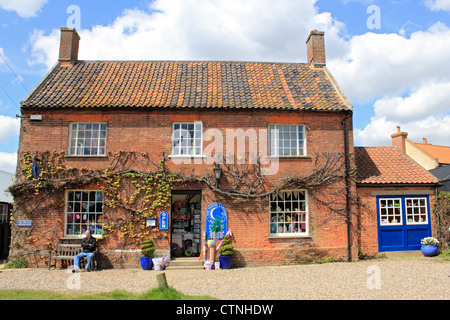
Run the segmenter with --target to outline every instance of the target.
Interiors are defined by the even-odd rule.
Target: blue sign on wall
[[[216,218],[219,218],[223,226],[223,231],[216,233],[216,240],[223,238],[227,230],[227,209],[223,204],[219,203],[211,203],[207,208],[205,212],[205,217],[206,227],[205,225],[206,233],[206,238],[209,239],[213,237],[213,233],[211,232],[211,228]]]
[[[33,161],[31,165],[31,169],[32,175],[35,179],[38,179],[40,174],[40,169],[38,163],[35,161]]]
[[[31,227],[32,225],[32,221],[30,220],[22,220],[24,221],[19,220],[17,223],[17,226],[20,227]]]
[[[168,222],[169,216],[168,212],[164,211],[160,213],[160,218],[159,229],[162,230],[167,230],[168,228]]]

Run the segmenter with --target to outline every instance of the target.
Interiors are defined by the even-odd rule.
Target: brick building
[[[16,184],[11,188],[16,200],[14,220],[31,221],[32,227],[13,225],[12,255],[28,254],[45,264],[45,251],[59,242],[78,242],[88,227],[101,244],[101,267],[134,267],[138,266],[139,246],[143,236],[151,235],[156,240],[158,256],[198,255],[211,237],[210,226],[216,220],[221,221],[224,231],[231,230],[236,253],[234,264],[245,265],[276,264],[328,256],[354,258],[360,249],[370,253],[377,252],[376,239],[363,233],[358,217],[352,123],[352,107],[326,67],[324,33],[313,30],[306,41],[308,63],[218,62],[214,61],[78,61],[79,36],[74,29],[62,28],[59,61],[21,105],[22,115]]]

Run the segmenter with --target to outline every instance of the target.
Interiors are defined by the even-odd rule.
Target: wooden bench
[[[61,262],[67,266],[73,264],[74,258],[77,255],[82,252],[81,244],[64,244],[58,243],[55,249],[49,252],[48,269],[52,266],[56,266],[58,260],[63,261]],[[94,253],[94,255],[91,261],[90,268],[92,270],[97,269],[97,260],[99,247],[97,243]],[[85,265],[85,258],[80,259],[80,268]],[[54,264],[51,264],[52,260],[54,261]],[[87,257],[86,262],[87,264]]]

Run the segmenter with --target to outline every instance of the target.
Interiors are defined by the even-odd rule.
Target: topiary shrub
[[[234,247],[229,236],[225,235],[224,239],[221,246],[218,251],[219,255],[222,256],[230,256],[234,254]]]
[[[141,252],[144,257],[154,257],[154,253],[156,248],[152,237],[147,237],[141,246]]]

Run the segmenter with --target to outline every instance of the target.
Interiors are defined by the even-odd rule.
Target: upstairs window
[[[203,135],[203,131],[202,122],[198,121],[194,122],[183,122],[173,123],[172,140],[172,156],[202,156]]]
[[[70,127],[70,137],[68,154],[74,156],[102,156],[106,155],[106,130],[107,126],[106,123],[72,123]]]
[[[271,156],[306,156],[305,135],[305,129],[304,125],[275,124],[271,124],[269,127],[269,148]]]

